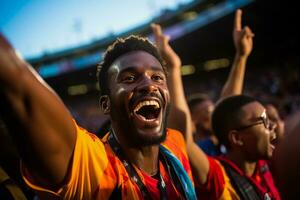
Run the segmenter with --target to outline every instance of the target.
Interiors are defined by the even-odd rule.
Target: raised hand
[[[239,8],[236,12],[235,17],[233,32],[233,39],[236,50],[237,55],[240,56],[244,56],[248,57],[251,52],[253,47],[253,39],[254,35],[250,28],[247,26],[246,26],[242,28],[242,12]]]
[[[241,16],[242,18],[242,12],[239,8],[235,14],[233,33],[233,39],[236,50],[235,58],[234,59],[230,73],[226,82],[223,87],[221,94],[221,98],[227,97],[229,96],[242,94],[243,85],[244,81],[245,71],[247,60],[253,48],[253,39],[254,35],[251,30],[248,26],[245,26],[242,30]]]
[[[154,34],[155,42],[162,56],[166,63],[168,70],[181,67],[181,61],[179,57],[174,51],[169,44],[170,37],[166,35],[165,36],[162,32],[161,26],[157,24],[151,24],[151,27]]]

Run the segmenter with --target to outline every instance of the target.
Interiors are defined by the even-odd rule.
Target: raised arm
[[[0,108],[0,113],[5,121],[9,130],[13,135],[15,139],[24,163],[34,178],[40,182],[39,184],[48,188],[53,188],[62,183],[66,176],[69,163],[71,159],[76,140],[75,127],[71,116],[62,102],[59,98],[33,69],[32,67],[16,54],[16,52],[2,34],[0,34],[0,97],[1,101]]]
[[[221,98],[228,97],[228,96],[237,95],[242,93],[243,84],[246,65],[247,60],[252,50],[253,44],[253,39],[254,35],[251,30],[248,26],[245,26],[242,30],[242,22],[241,24],[242,16],[242,12],[239,8],[235,14],[234,26],[233,31],[233,39],[236,51],[235,57],[233,63],[230,73],[221,93]]]
[[[185,98],[184,91],[181,78],[181,61],[179,57],[169,45],[169,36],[163,35],[160,25],[155,24],[151,24],[154,35],[155,42],[158,48],[161,55],[166,63],[168,74],[168,79],[167,79],[171,100],[170,111],[168,119],[168,127],[176,129],[182,132],[185,132],[185,127],[183,127],[179,123],[183,118],[183,112],[186,108],[185,107]]]
[[[151,28],[152,27],[156,43],[162,56],[165,61],[168,72],[168,84],[171,100],[171,107],[168,122],[168,127],[176,128],[181,131],[184,135],[186,142],[188,155],[190,160],[191,165],[195,182],[199,184],[203,184],[206,182],[209,169],[209,163],[207,158],[204,153],[193,140],[192,131],[192,121],[190,112],[185,97],[181,75],[181,61],[177,54],[172,49],[169,44],[169,37],[163,34],[160,26],[156,24],[152,24]]]

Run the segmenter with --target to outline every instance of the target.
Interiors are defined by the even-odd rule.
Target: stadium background
[[[297,29],[297,7],[289,2],[242,0],[196,0],[188,4],[182,5],[177,10],[166,10],[159,16],[144,24],[118,35],[111,35],[100,39],[89,44],[32,58],[28,60],[47,82],[61,97],[79,124],[93,132],[97,132],[107,119],[101,112],[98,105],[99,94],[96,77],[96,65],[100,62],[106,47],[118,37],[123,37],[132,34],[137,34],[152,37],[150,26],[151,21],[160,24],[167,34],[171,35],[171,45],[179,55],[183,62],[182,72],[186,96],[199,92],[209,94],[212,99],[217,100],[221,89],[228,75],[233,59],[235,51],[232,40],[232,32],[234,12],[237,8],[243,8],[243,24],[249,25],[255,34],[254,41],[254,48],[247,64],[244,88],[244,93],[254,96],[264,102],[273,102],[279,109],[282,117],[286,117],[300,108],[300,74],[299,66],[300,62],[299,51],[299,45],[300,41]]]

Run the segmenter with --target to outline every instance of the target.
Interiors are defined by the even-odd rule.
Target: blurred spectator
[[[279,189],[281,193],[282,199],[298,199],[300,195],[299,185],[300,171],[299,172],[300,164],[299,154],[300,152],[300,142],[299,138],[300,128],[300,110],[294,114],[287,119],[285,129],[285,134],[284,141],[283,139],[276,150],[274,159],[275,163],[275,176]]]

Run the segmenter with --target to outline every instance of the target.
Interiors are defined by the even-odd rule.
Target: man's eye
[[[127,76],[123,78],[123,81],[126,82],[132,82],[136,79],[135,78],[134,76]]]
[[[154,75],[153,74],[152,79],[156,81],[164,80],[163,76],[159,75]]]

